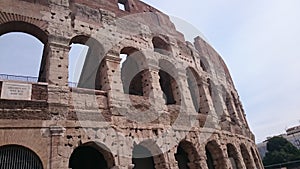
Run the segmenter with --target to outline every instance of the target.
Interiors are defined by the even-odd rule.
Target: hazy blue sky
[[[250,1],[232,0],[190,0],[186,1],[178,0],[143,0],[148,3],[168,14],[174,16],[179,28],[187,30],[186,38],[191,41],[193,37],[199,34],[203,34],[211,45],[217,50],[224,59],[229,68],[245,109],[250,126],[255,135],[258,142],[263,141],[265,137],[284,132],[285,128],[300,124],[300,84],[300,78],[298,74],[300,71],[300,9],[300,0],[254,0]],[[0,73],[13,74],[20,72],[24,75],[38,76],[35,69],[29,70],[24,67],[38,68],[40,65],[34,65],[27,60],[36,59],[37,56],[41,56],[42,45],[41,42],[24,40],[23,36],[29,36],[21,34],[17,36],[4,35],[0,37]],[[31,46],[38,46],[41,50],[35,52],[26,50]],[[193,29],[186,25],[183,21],[194,25]],[[8,64],[8,60],[12,61]],[[71,58],[75,60],[78,58]]]
[[[187,1],[175,0],[166,0],[162,1],[154,0],[143,0],[148,3],[170,15],[177,17],[193,25],[204,35],[209,42],[220,54],[224,59],[228,66],[232,75],[246,112],[248,121],[252,130],[256,136],[258,142],[263,141],[266,137],[285,132],[285,128],[300,124],[300,78],[299,74],[300,70],[300,1],[296,0],[254,0],[250,1],[232,0],[191,0]],[[195,31],[188,31],[187,39],[192,39],[190,34]]]

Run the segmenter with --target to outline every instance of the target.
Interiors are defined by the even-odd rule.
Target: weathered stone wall
[[[0,0],[0,35],[10,32],[24,32],[35,36],[45,45],[39,75],[39,82],[32,83],[31,100],[14,100],[0,99],[0,146],[13,145],[20,145],[32,150],[41,160],[44,169],[69,169],[74,154],[80,147],[92,147],[102,154],[108,168],[119,169],[133,168],[134,147],[141,145],[150,151],[155,168],[177,169],[182,162],[176,158],[181,147],[187,155],[187,166],[192,169],[201,168],[211,168],[210,161],[215,169],[243,168],[263,168],[254,140],[254,136],[248,126],[243,108],[225,63],[216,51],[200,37],[195,38],[194,44],[185,41],[183,35],[177,31],[167,15],[144,3],[136,0],[41,0]],[[83,68],[78,87],[69,87],[68,82],[69,53],[72,42],[90,46]],[[121,69],[120,54],[127,54],[127,61],[122,66],[132,65],[127,69]],[[118,3],[124,4],[125,11],[118,8]],[[0,95],[2,91],[2,82],[0,82]],[[136,70],[130,68],[136,64]],[[124,89],[125,83],[130,89]],[[132,72],[134,76],[126,76]]]

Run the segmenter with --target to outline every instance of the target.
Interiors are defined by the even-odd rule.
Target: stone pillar
[[[199,152],[200,159],[199,164],[201,168],[202,169],[208,169],[207,163],[207,159],[206,154],[205,147],[201,148],[201,151],[197,151]]]
[[[171,119],[169,115],[167,106],[165,105],[165,101],[163,97],[163,92],[160,85],[159,78],[160,80],[159,71],[159,67],[150,64],[149,67],[149,73],[151,77],[150,82],[149,82],[151,87],[150,88],[151,90],[149,94],[150,102],[151,102],[151,106],[153,109],[158,115],[159,119],[158,119],[160,123],[165,124],[170,124]]]
[[[63,166],[65,165],[63,161],[64,161],[62,156],[59,155],[59,149],[61,149],[61,139],[64,135],[64,133],[66,129],[60,126],[50,126],[49,128],[50,132],[51,142],[51,157],[49,167],[51,169],[64,169],[68,166]]]
[[[242,168],[246,168],[246,166],[244,162],[243,157],[240,151],[237,151],[237,159],[238,163],[240,163],[242,167]]]
[[[188,127],[185,129],[189,130],[192,127],[199,127],[198,114],[199,113],[195,111],[192,99],[192,97],[189,90],[188,85],[186,74],[186,73],[181,70],[178,70],[178,72],[177,77],[175,77],[179,87],[179,92],[177,93],[180,93],[178,100],[180,100],[179,107],[180,105],[180,114],[178,118],[182,118],[177,120],[178,122],[182,122],[179,126],[182,130],[182,127]]]
[[[57,117],[53,119],[63,118],[66,116],[57,112],[67,112],[69,96],[68,95],[69,91],[68,82],[68,70],[69,60],[68,60],[70,48],[68,44],[69,39],[51,36],[48,43],[46,47],[47,55],[45,56],[46,61],[43,69],[46,81],[49,85],[48,86],[48,94],[49,112]]]
[[[166,153],[166,159],[168,159],[167,162],[166,167],[167,165],[167,169],[179,169],[178,167],[178,163],[176,159],[175,160],[175,156],[177,149],[178,148],[174,148],[172,149]]]
[[[115,54],[109,53],[108,53],[104,59],[105,65],[104,63],[104,67],[100,68],[105,70],[102,71],[106,71],[107,78],[103,84],[103,90],[109,91],[108,92],[108,99],[109,105],[112,109],[112,113],[115,115],[120,115],[120,112],[122,115],[122,112],[126,110],[126,104],[129,100],[124,97],[123,89],[123,85],[121,79],[121,74],[120,63],[121,59],[117,56]]]
[[[208,112],[206,120],[204,126],[208,127],[219,128],[219,119],[214,106],[214,102],[213,102],[211,94],[210,95],[209,83],[207,83],[205,79],[202,79],[201,85],[202,87],[203,93],[206,97],[207,101],[207,107],[205,108],[207,111]]]
[[[48,40],[50,40],[46,47],[46,50],[48,54],[46,57],[46,64],[44,69],[46,77],[45,77],[46,82],[50,85],[63,86],[68,86],[68,70],[69,60],[68,60],[70,48],[67,42],[68,41],[66,38],[64,42],[60,42],[58,41],[54,38],[53,38]]]

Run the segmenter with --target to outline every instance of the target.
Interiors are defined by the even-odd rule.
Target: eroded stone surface
[[[101,154],[106,162],[106,168],[123,169],[138,167],[134,154],[136,147],[141,146],[147,149],[153,160],[153,166],[158,169],[178,169],[184,162],[179,159],[185,154],[188,162],[184,165],[191,169],[206,168],[226,169],[236,168],[263,168],[254,141],[254,136],[251,132],[245,118],[245,113],[225,63],[216,51],[200,37],[195,38],[194,44],[185,41],[183,35],[177,31],[167,15],[144,3],[136,0],[109,1],[105,0],[1,0],[0,13],[0,34],[17,31],[26,32],[38,38],[45,45],[41,64],[38,83],[32,83],[31,100],[0,100],[0,146],[15,145],[23,146],[33,151],[40,159],[44,168],[55,169],[74,168],[73,161],[80,160],[75,157],[77,150],[89,147]],[[89,50],[77,88],[68,86],[69,51],[71,43],[77,43],[89,46]],[[120,54],[128,55],[126,61],[121,63]],[[118,3],[124,4],[124,10],[118,9]],[[0,92],[2,92],[2,81],[0,81]]]

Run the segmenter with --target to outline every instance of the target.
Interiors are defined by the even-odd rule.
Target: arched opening
[[[219,118],[221,119],[221,118],[223,114],[223,107],[221,99],[222,99],[220,95],[219,94],[218,86],[216,85],[215,84],[212,80],[208,79],[207,80],[207,81],[209,85],[209,91],[213,104],[214,109]]]
[[[231,163],[233,169],[238,169],[243,168],[240,161],[239,162],[238,154],[237,150],[234,145],[230,144],[227,144],[227,151],[228,157]]]
[[[7,145],[0,147],[0,168],[3,169],[43,169],[43,167],[42,163],[40,159],[34,152],[29,149],[22,146],[14,145]]]
[[[159,63],[160,71],[159,69],[159,73],[160,79],[159,80],[161,88],[163,92],[163,98],[165,99],[165,103],[166,105],[170,105],[175,104],[180,105],[180,101],[181,101],[180,97],[181,97],[180,93],[180,89],[176,81],[177,73],[175,67],[169,62],[164,60],[160,60]]]
[[[149,80],[151,75],[150,74],[148,70],[146,61],[145,57],[142,52],[132,47],[127,47],[122,49],[120,53],[120,57],[122,58],[120,68],[121,66],[121,78],[123,86],[123,90],[125,94],[135,95],[142,96],[149,96],[150,90],[149,85],[150,87]]]
[[[189,88],[190,93],[192,97],[193,104],[196,112],[203,114],[208,114],[209,110],[210,111],[208,103],[208,100],[204,90],[203,83],[202,85],[201,79],[197,73],[193,68],[189,67],[186,70],[187,80]]]
[[[132,165],[133,164],[134,164],[134,168],[132,169],[155,169],[154,159],[150,150],[145,147],[141,145],[135,145],[133,151]]]
[[[69,168],[74,169],[109,169],[114,166],[114,162],[112,154],[110,153],[106,147],[102,147],[98,144],[92,142],[80,146],[75,149],[71,155],[69,162]]]
[[[232,96],[235,107],[239,118],[245,125],[246,122],[245,117],[242,110],[241,105],[240,105],[238,100],[236,98],[233,92],[231,92],[231,96]]]
[[[103,86],[105,85],[105,81],[107,74],[103,63],[104,51],[103,47],[96,39],[82,35],[78,35],[71,39],[70,43],[71,49],[69,55],[69,84],[70,87],[74,87],[85,88],[90,89],[103,90]]]
[[[47,43],[47,36],[41,29],[34,25],[24,22],[18,22],[17,21],[5,23],[0,25],[0,53],[1,51],[0,60],[0,79],[7,80],[21,81],[32,82],[42,82],[46,81],[46,77],[42,74],[45,63],[44,57],[45,53],[44,47]]]
[[[194,146],[190,142],[186,141],[181,141],[178,146],[177,149],[177,151],[175,155],[175,158],[178,163],[178,165],[179,169],[196,169],[200,168],[198,161],[200,161],[200,158],[197,152],[197,151]]]
[[[240,146],[242,157],[243,155],[243,159],[247,169],[253,169],[255,168],[252,164],[251,158],[249,153],[245,145],[243,144],[240,145]]]
[[[224,158],[222,150],[219,145],[218,145],[216,141],[211,141],[209,142],[208,142],[205,148],[206,152],[207,165],[209,169],[222,169],[226,162],[225,163],[225,158]]]
[[[159,37],[153,37],[152,41],[154,49],[154,53],[155,52],[165,55],[169,55],[171,52],[171,48],[170,46],[166,41]]]
[[[212,156],[209,150],[206,148],[206,161],[208,169],[215,169],[214,165],[214,161]]]
[[[187,78],[188,86],[193,103],[195,111],[199,113],[200,113],[200,104],[201,106],[200,99],[200,95],[199,78],[197,74],[192,68],[188,67],[186,70],[186,74]]]
[[[68,82],[70,87],[78,87],[78,84],[80,76],[83,66],[89,47],[86,45],[79,44],[75,43],[73,43],[72,42],[71,47],[69,54],[69,69]]]
[[[239,120],[237,116],[235,107],[234,106],[233,101],[229,94],[224,90],[226,89],[223,89],[224,94],[223,95],[226,107],[230,117],[232,123],[234,124],[238,124],[239,122]]]
[[[201,59],[200,61],[200,67],[201,67],[203,71],[207,72],[207,69],[205,65]]]
[[[209,71],[210,73],[210,66],[208,61],[205,57],[201,57],[200,60],[200,67],[202,70],[203,71],[208,73]]]
[[[260,168],[260,163],[258,157],[253,148],[252,146],[251,149],[252,156],[254,160],[256,167],[256,168]]]

